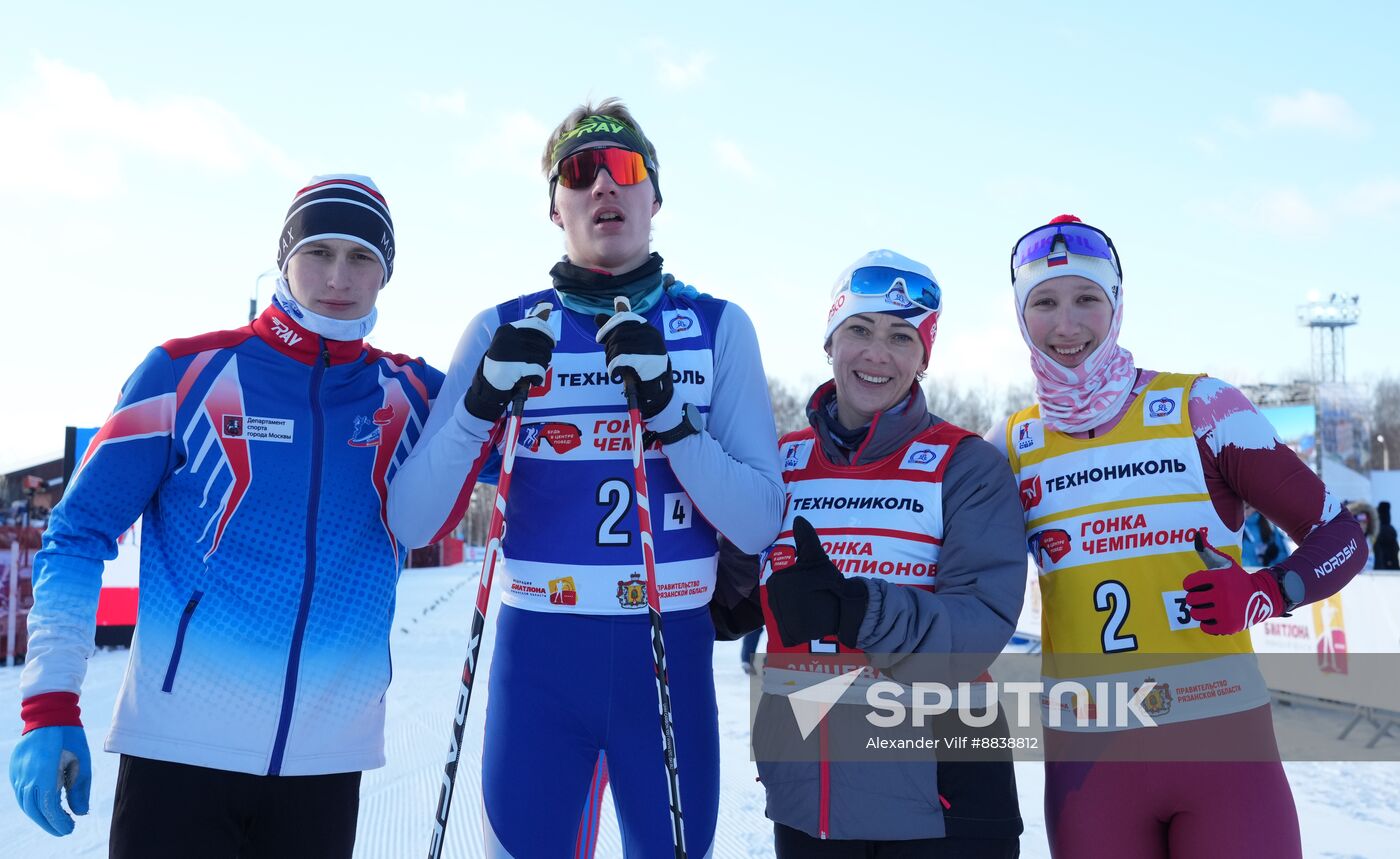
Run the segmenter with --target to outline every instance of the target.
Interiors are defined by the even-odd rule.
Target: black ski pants
[[[110,859],[154,859],[196,857],[203,859],[276,859],[280,857],[350,858],[355,841],[361,772],[313,776],[260,776],[122,755],[120,760],[109,845]]]
[[[860,840],[820,840],[800,830],[775,823],[775,851],[778,859],[955,859],[1015,859],[1020,855],[1018,837],[990,838],[968,838],[956,837],[886,841]]]

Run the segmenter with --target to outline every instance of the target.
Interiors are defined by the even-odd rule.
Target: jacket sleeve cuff
[[[862,644],[869,645],[879,625],[880,616],[883,610],[884,592],[881,586],[883,583],[868,577],[859,577],[858,581],[862,582],[867,588],[867,601],[856,638],[856,646],[865,649]]]
[[[673,395],[665,407],[650,419],[644,419],[645,429],[659,433],[665,433],[679,426],[683,418],[683,409],[684,403],[680,397]]]
[[[21,706],[21,718],[24,724],[22,734],[41,727],[73,726],[82,727],[77,694],[72,692],[50,692],[33,696],[24,700]]]

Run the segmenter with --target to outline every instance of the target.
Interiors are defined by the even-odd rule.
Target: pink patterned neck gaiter
[[[1065,433],[1081,432],[1094,428],[1118,414],[1132,393],[1136,370],[1132,354],[1117,343],[1123,316],[1123,301],[1119,298],[1107,337],[1082,365],[1074,368],[1065,367],[1043,352],[1032,342],[1024,321],[1023,310],[1018,310],[1018,320],[1022,336],[1030,349],[1031,366],[1036,379],[1036,392],[1043,422],[1048,428]]]

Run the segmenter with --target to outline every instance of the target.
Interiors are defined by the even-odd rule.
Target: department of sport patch
[[[781,452],[783,460],[783,471],[802,469],[806,467],[812,451],[813,440],[809,439],[787,443],[783,446]]]
[[[1144,393],[1144,426],[1176,425],[1181,423],[1182,414],[1184,410],[1181,405],[1184,392],[1182,387],[1159,391],[1149,391]]]
[[[289,419],[271,418],[227,414],[223,415],[220,435],[225,438],[240,439],[250,441],[270,441],[282,443],[292,443],[294,438],[294,421]]]
[[[919,470],[932,473],[939,467],[948,452],[948,445],[934,445],[919,443],[915,443],[910,445],[900,464],[899,469]]]
[[[1012,443],[1017,453],[1024,453],[1044,446],[1044,429],[1042,421],[1037,418],[1019,422],[1013,426],[1012,437]]]
[[[694,311],[686,309],[666,310],[662,312],[662,325],[666,340],[674,340],[700,336],[701,332],[699,321]]]

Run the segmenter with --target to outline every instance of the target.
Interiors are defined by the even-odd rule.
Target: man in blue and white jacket
[[[468,324],[421,442],[391,486],[390,522],[410,545],[425,544],[459,520],[477,480],[495,480],[504,415],[513,389],[526,378],[538,382],[525,406],[507,506],[501,600],[489,690],[482,778],[488,857],[575,856],[579,831],[590,832],[606,766],[627,856],[675,855],[645,585],[628,412],[618,372],[632,374],[649,443],[645,458],[686,844],[690,857],[710,856],[719,806],[719,738],[711,657],[715,633],[708,606],[714,592],[719,533],[748,553],[765,548],[776,535],[784,503],[772,416],[753,323],[736,304],[678,289],[650,247],[651,219],[661,206],[655,150],[621,101],[576,107],[550,136],[543,161],[550,183],[550,218],[563,232],[567,256],[549,271],[553,286],[485,309]],[[612,313],[618,295],[629,297],[632,312]],[[534,312],[542,304],[553,308],[546,321]]]
[[[375,301],[393,272],[394,234],[387,203],[367,176],[317,176],[294,197],[278,243],[281,274],[271,305],[247,327],[168,342],[152,351],[126,383],[117,407],[92,442],[52,519],[35,562],[35,605],[29,617],[29,658],[21,679],[23,734],[13,753],[9,772],[20,806],[54,836],[71,833],[74,823],[58,804],[62,785],[73,813],[86,813],[92,771],[77,702],[93,640],[103,563],[116,555],[116,538],[143,516],[139,618],[128,669],[105,748],[121,755],[110,844],[111,856],[276,855],[349,856],[354,842],[360,771],[383,765],[384,695],[390,680],[389,637],[397,579],[407,550],[387,523],[387,484],[419,434],[444,377],[424,362],[382,352],[362,342],[376,321]]]

